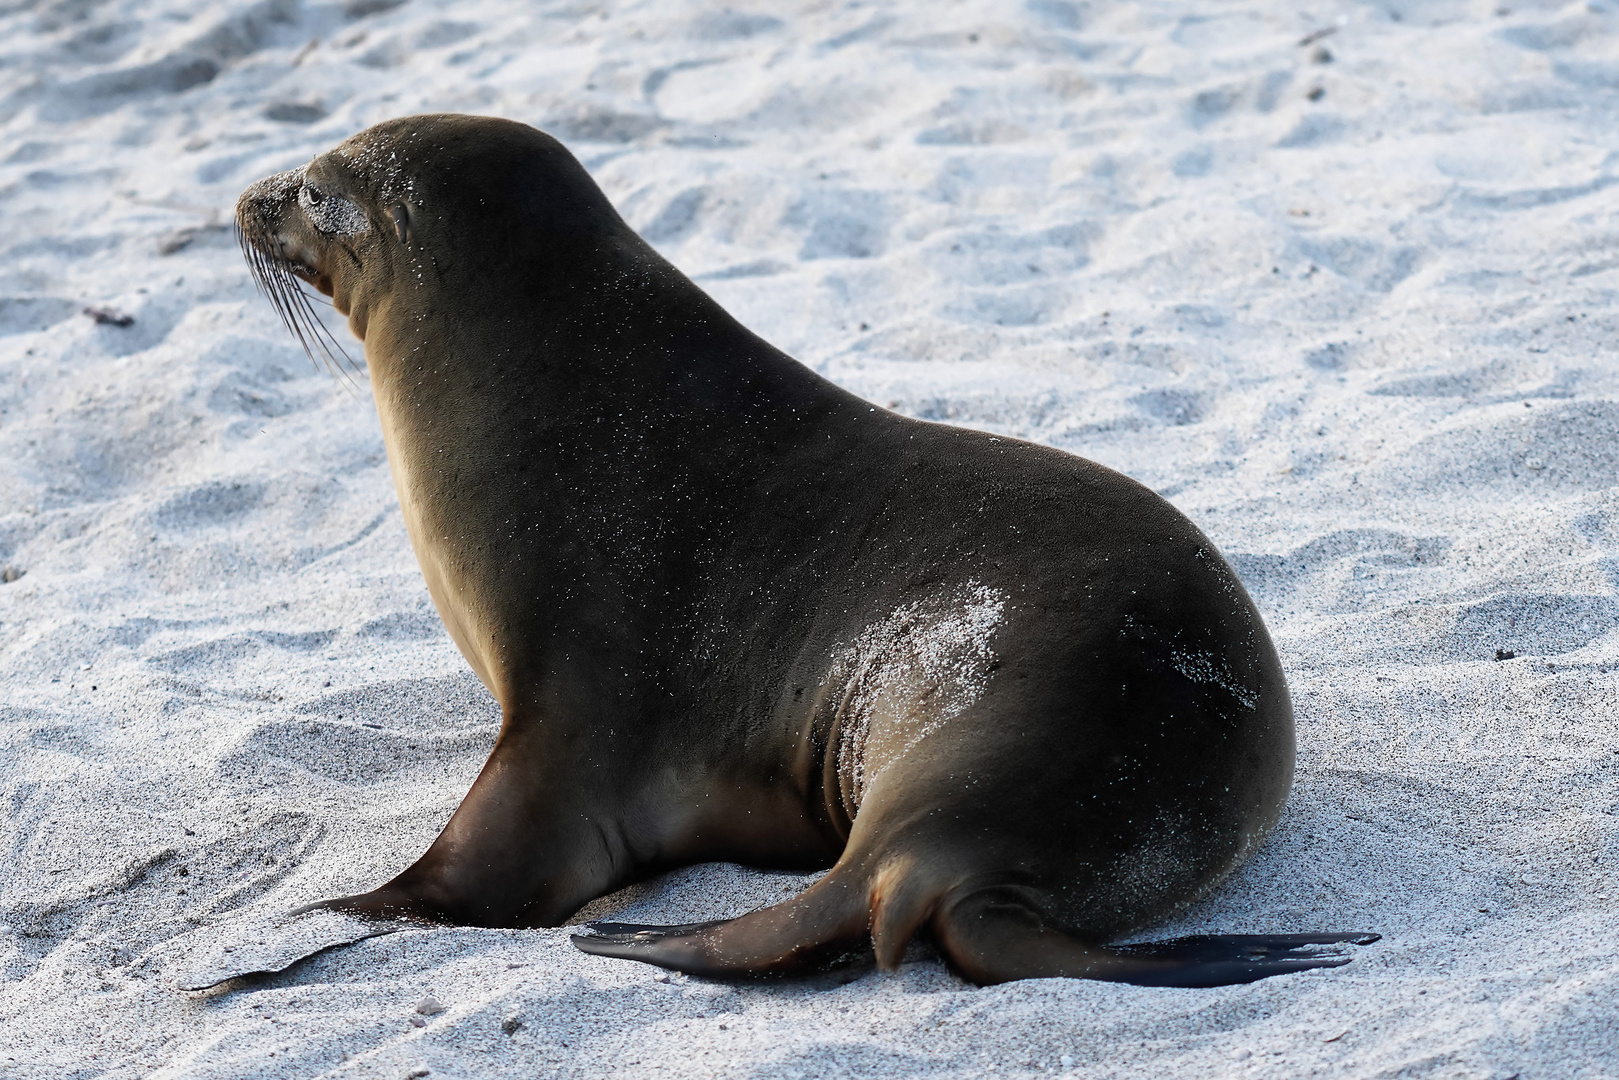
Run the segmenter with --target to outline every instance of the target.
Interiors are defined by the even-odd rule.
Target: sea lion
[[[427,853],[380,889],[316,906],[353,914],[499,927],[556,926],[593,898],[670,867],[708,860],[832,870],[799,897],[728,921],[672,928],[598,924],[578,948],[712,976],[792,972],[868,947],[891,970],[914,934],[926,931],[955,970],[978,984],[1048,975],[1204,987],[1348,961],[1299,948],[1373,938],[1365,934],[1204,937],[1120,947],[1107,943],[1187,906],[1248,857],[1276,821],[1290,786],[1295,754],[1291,705],[1277,654],[1241,582],[1205,536],[1161,497],[1114,471],[1052,448],[894,415],[836,386],[753,335],[638,237],[560,142],[510,120],[436,114],[386,122],[242,195],[236,219],[257,278],[306,345],[320,340],[297,280],[327,294],[363,343],[399,501],[428,589],[449,633],[504,712],[496,747],[470,791]]]

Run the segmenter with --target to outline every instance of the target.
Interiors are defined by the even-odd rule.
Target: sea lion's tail
[[[1379,937],[1372,933],[1198,936],[1120,946],[1088,942],[1051,922],[1015,889],[979,888],[952,894],[927,887],[926,876],[901,863],[869,875],[842,864],[805,892],[785,902],[729,920],[681,926],[647,926],[608,922],[589,924],[590,934],[573,937],[574,945],[588,953],[640,961],[701,976],[725,978],[799,973],[825,968],[875,953],[879,968],[895,969],[908,942],[925,923],[952,968],[982,986],[1027,978],[1072,977],[1154,986],[1205,987],[1245,983],[1276,975],[1349,963],[1347,956],[1310,950],[1344,944],[1368,944]]]

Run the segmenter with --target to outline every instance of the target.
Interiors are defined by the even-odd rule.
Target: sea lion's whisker
[[[305,319],[295,302],[295,286],[279,275],[274,280],[272,299],[283,322],[297,339],[301,348],[312,361],[336,377],[337,373],[326,350],[316,348],[311,330],[305,326]]]
[[[315,275],[314,269],[286,257],[284,243],[272,234],[259,214],[249,213],[236,221],[237,239],[257,288],[271,302],[280,320],[314,364],[325,369],[353,395],[358,387],[356,377],[363,369],[346,350],[314,306],[315,300],[332,308],[332,300],[306,288],[305,274]]]
[[[312,361],[319,362],[311,350],[301,321],[292,304],[287,274],[281,267],[261,256],[260,267],[263,272],[263,282],[265,295],[273,304],[282,322],[297,339]]]
[[[261,291],[275,308],[280,319],[312,362],[325,369],[352,394],[358,388],[351,371],[359,371],[358,367],[313,308],[303,282],[286,262],[268,254],[259,243],[248,246],[250,271]]]
[[[308,324],[313,341],[340,377],[352,387],[357,387],[354,376],[359,370],[358,366],[325,324],[313,306],[311,294],[299,285],[294,285],[290,291],[298,306],[301,316]]]
[[[343,381],[327,340],[341,349],[317,317],[290,266],[283,260],[270,255],[268,241],[254,220],[245,228],[238,224],[237,237],[257,288],[272,304],[284,326],[292,333],[311,361],[325,368],[336,378]]]
[[[278,267],[283,298],[290,319],[298,326],[297,333],[306,350],[313,358],[316,350],[334,376],[352,385],[354,381],[349,371],[357,371],[358,367],[324,322],[312,302],[317,297],[309,292],[302,279],[293,272],[290,266],[281,263]]]

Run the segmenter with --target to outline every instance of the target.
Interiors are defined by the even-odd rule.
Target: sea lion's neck
[[[452,423],[475,403],[478,415],[522,416],[530,425],[530,448],[544,450],[536,431],[568,433],[570,445],[557,452],[577,456],[589,449],[624,457],[622,438],[678,437],[683,430],[712,431],[718,422],[744,425],[725,441],[744,454],[750,441],[773,444],[795,428],[814,410],[855,404],[853,397],[761,340],[632,234],[595,255],[602,264],[568,277],[548,267],[530,280],[496,283],[481,291],[458,289],[452,299],[401,289],[370,317],[366,354],[391,426]]]
[[[702,553],[732,534],[731,523],[756,503],[760,476],[783,474],[783,461],[816,446],[815,433],[829,415],[868,407],[751,334],[655,255],[620,274],[519,298],[484,295],[467,301],[477,309],[401,305],[372,311],[367,354],[400,505],[431,593],[453,638],[498,699],[535,682],[533,664],[549,664],[543,642],[525,659],[497,653],[495,639],[478,640],[479,629],[500,626],[507,606],[555,613],[558,640],[595,642],[610,653],[636,634],[647,589],[666,592],[689,580]],[[593,671],[611,667],[600,653],[584,665]],[[536,550],[552,558],[535,566]]]

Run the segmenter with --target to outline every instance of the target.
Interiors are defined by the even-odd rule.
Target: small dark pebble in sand
[[[6,566],[0,569],[0,583],[12,583],[23,577],[24,571],[14,566]]]
[[[1306,96],[1309,101],[1318,101],[1325,97],[1326,92],[1324,88],[1318,86],[1307,92]]]
[[[1334,59],[1333,55],[1328,49],[1323,46],[1318,46],[1311,55],[1310,59],[1313,63],[1322,64],[1332,63]]]
[[[505,1034],[509,1036],[514,1034],[524,1026],[521,1018],[515,1017],[509,1017],[502,1021],[501,1029]]]
[[[356,19],[375,14],[384,13],[400,6],[404,0],[349,0],[343,6],[343,15],[349,19]],[[350,42],[356,44],[359,42]]]
[[[383,725],[373,723],[366,722],[361,725],[372,729],[381,730]]]
[[[1494,656],[1495,661],[1504,661],[1514,659],[1516,655],[1514,651],[1503,649],[1496,649]]]
[[[166,256],[175,254],[185,249],[201,238],[213,233],[222,233],[228,230],[228,226],[217,224],[198,225],[179,229],[166,234],[159,240],[157,250],[160,255]]]
[[[295,102],[280,102],[272,104],[263,110],[262,115],[271,120],[287,123],[302,124],[314,123],[328,115],[328,110],[317,103]]]
[[[121,327],[131,326],[135,321],[134,316],[108,308],[88,306],[84,308],[82,313],[90,318],[99,325],[111,325]]]

